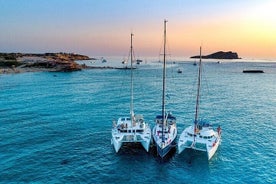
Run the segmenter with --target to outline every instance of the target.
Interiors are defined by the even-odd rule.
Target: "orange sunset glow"
[[[139,1],[123,2],[98,2],[82,1],[78,2],[70,1],[53,1],[54,6],[49,2],[39,3],[35,1],[30,2],[20,1],[2,1],[0,3],[1,20],[0,47],[1,52],[41,52],[56,51],[77,52],[92,56],[121,56],[127,54],[128,42],[128,36],[130,32],[134,33],[135,52],[141,56],[157,56],[162,44],[162,19],[168,19],[168,41],[171,54],[175,56],[188,57],[197,53],[199,45],[203,45],[206,55],[219,50],[237,52],[241,58],[276,59],[276,15],[274,11],[276,4],[274,0],[252,1],[240,1],[236,0],[229,2],[206,1],[199,3],[187,1],[167,1],[163,0],[158,2]],[[131,12],[131,7],[136,7]]]

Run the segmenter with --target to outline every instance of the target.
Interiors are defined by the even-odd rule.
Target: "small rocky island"
[[[220,51],[209,55],[203,56],[201,57],[204,59],[242,59],[240,58],[239,58],[237,53],[235,52],[230,51],[226,52]],[[189,58],[200,58],[199,54],[198,56],[193,56]]]
[[[87,60],[91,59],[87,56],[73,53],[65,53],[61,52],[59,53],[46,53],[42,54],[22,53],[0,53],[0,73],[19,73],[24,72],[47,71],[53,71],[68,72],[81,70],[81,69],[86,67],[75,62],[77,60]]]

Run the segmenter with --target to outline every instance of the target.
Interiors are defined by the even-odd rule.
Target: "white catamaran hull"
[[[195,134],[194,133],[194,126],[190,126],[184,130],[180,136],[178,144],[178,153],[180,154],[186,149],[192,149],[200,151],[206,152],[209,161],[211,159],[217,150],[218,147],[221,141],[221,136],[210,127],[204,127]]]
[[[208,160],[210,160],[216,152],[221,141],[221,138],[219,138],[216,143],[214,143],[211,147],[210,145],[208,150],[207,148],[207,152]]]
[[[124,143],[141,143],[141,144],[146,151],[148,152],[150,147],[150,143],[151,139],[150,138],[150,134],[148,134],[145,136],[139,134],[137,135],[130,134],[122,135],[116,135],[116,132],[113,137],[112,135],[111,143],[114,145],[115,152],[116,151],[117,153],[123,144]]]
[[[118,152],[122,145],[122,142],[114,139],[113,137],[111,140],[111,144],[115,145],[114,146],[114,150],[115,148],[116,154]]]
[[[148,124],[144,122],[141,115],[135,115],[137,122],[134,123],[130,121],[128,117],[119,118],[118,123],[113,125],[115,126],[112,128],[112,137],[111,142],[114,146],[115,151],[118,152],[121,147],[124,143],[141,143],[141,144],[147,152],[149,151],[151,139],[151,132],[150,128]]]

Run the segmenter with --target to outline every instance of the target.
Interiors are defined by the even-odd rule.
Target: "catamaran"
[[[186,128],[181,134],[178,143],[178,152],[179,154],[184,150],[187,148],[205,152],[207,153],[208,160],[210,160],[215,153],[221,141],[221,129],[219,125],[216,132],[215,130],[214,130],[211,124],[202,120],[199,120],[198,115],[199,117],[199,101],[200,97],[201,77],[202,70],[201,51],[201,46],[200,49],[200,57],[198,73],[197,97],[196,100],[196,108],[195,115],[194,124]]]
[[[156,123],[153,129],[152,136],[153,134],[153,139],[156,145],[158,154],[161,158],[165,157],[170,150],[175,146],[175,142],[177,134],[176,117],[169,113],[166,113],[165,106],[165,102],[166,86],[165,81],[166,83],[166,26],[167,20],[164,20],[164,48],[163,69],[163,79],[162,100],[162,115],[160,115],[156,116],[155,121]]]
[[[117,122],[113,122],[112,135],[111,144],[113,144],[116,152],[118,152],[121,147],[124,143],[141,143],[145,150],[148,152],[150,147],[151,137],[151,130],[149,124],[144,121],[143,115],[139,114],[134,114],[133,107],[133,65],[132,67],[133,61],[133,50],[132,41],[133,35],[131,32],[131,46],[130,50],[131,60],[131,85],[130,89],[131,93],[130,106],[130,116],[124,117],[120,117]]]

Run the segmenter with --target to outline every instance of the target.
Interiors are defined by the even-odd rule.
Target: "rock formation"
[[[204,59],[242,59],[240,58],[239,58],[237,53],[235,52],[230,51],[226,52],[220,51],[209,55],[203,56],[201,57]],[[199,56],[193,56],[189,58],[198,58],[201,56],[197,55]]]
[[[67,72],[80,70],[84,67],[75,62],[75,60],[87,60],[91,59],[87,56],[73,53],[65,53],[59,52],[61,53],[47,53],[43,54],[21,53],[0,53],[0,67],[6,70],[7,72],[10,68],[11,71],[18,71],[23,68],[31,69],[31,68],[40,69],[44,71],[46,70],[51,71],[62,71]]]

